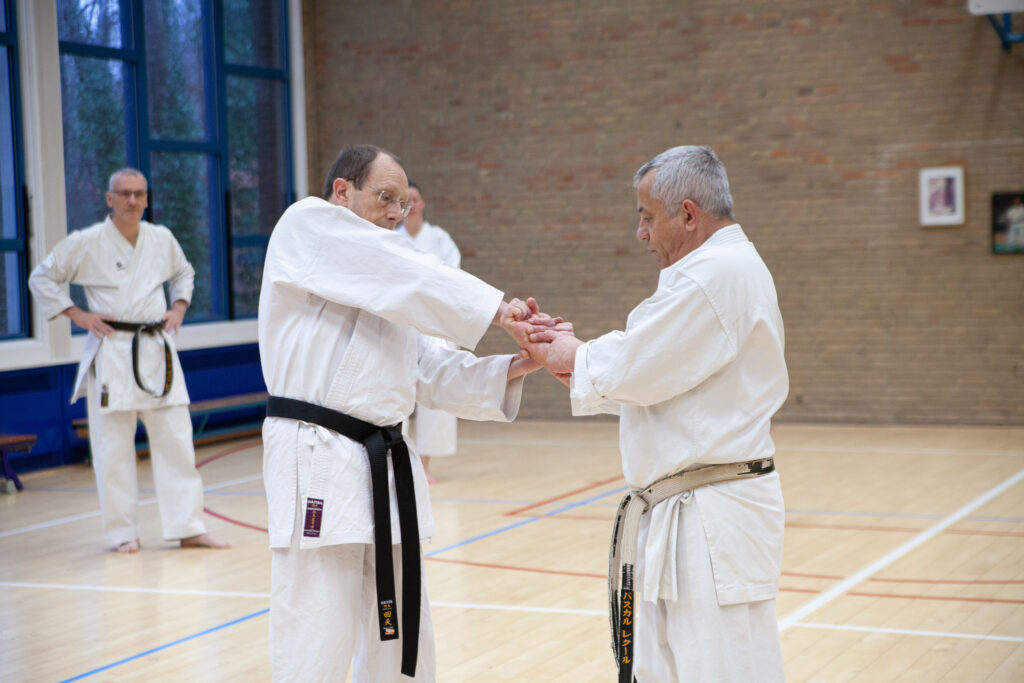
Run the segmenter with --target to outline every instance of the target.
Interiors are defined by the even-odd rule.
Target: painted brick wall
[[[677,144],[709,144],[717,150],[730,172],[737,216],[775,276],[786,327],[792,393],[779,419],[830,422],[1024,424],[1024,255],[992,255],[990,247],[990,194],[1024,189],[1024,43],[1005,54],[987,20],[967,14],[964,0],[890,1],[619,1],[307,0],[304,6],[311,178],[318,184],[340,146],[371,141],[394,150],[424,188],[428,218],[450,230],[464,252],[464,267],[514,296],[535,295],[546,310],[571,318],[583,338],[623,327],[627,312],[655,288],[657,269],[635,237],[633,172],[652,155]],[[921,228],[917,215],[918,170],[945,164],[965,167],[967,222],[961,227]],[[566,393],[552,378],[538,376],[528,380],[523,417],[568,416]],[[482,354],[509,351],[509,340],[492,330],[478,349]]]

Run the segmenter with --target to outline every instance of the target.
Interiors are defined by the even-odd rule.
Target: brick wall
[[[339,147],[370,141],[394,150],[425,190],[428,218],[448,229],[462,248],[464,267],[514,296],[535,295],[546,310],[571,318],[584,339],[624,326],[626,314],[656,286],[657,269],[636,238],[632,173],[651,156],[677,144],[709,144],[718,151],[730,174],[737,216],[774,273],[786,324],[791,393],[779,419],[830,422],[1024,424],[1024,255],[992,255],[990,193],[1024,189],[1024,43],[1005,54],[987,20],[967,14],[964,0],[846,2],[619,1],[307,0],[304,6],[311,180],[316,189]],[[918,169],[946,164],[965,168],[967,222],[961,227],[923,228],[917,222]],[[528,380],[523,417],[567,417],[566,391],[550,377]],[[508,352],[509,340],[492,330],[477,352]]]

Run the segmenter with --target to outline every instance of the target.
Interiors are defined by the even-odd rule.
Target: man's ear
[[[336,178],[333,183],[332,188],[331,202],[347,208],[350,206],[351,196],[352,190],[354,189],[351,183],[343,178]]]
[[[698,214],[699,208],[691,199],[684,199],[680,206],[678,214],[682,221],[683,227],[688,231],[692,231],[696,230],[698,219]]]

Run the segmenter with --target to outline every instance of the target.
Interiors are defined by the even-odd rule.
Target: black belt
[[[382,641],[399,639],[398,623],[395,617],[395,581],[391,549],[392,545],[387,467],[387,453],[391,452],[394,472],[402,544],[403,582],[402,622],[407,632],[402,645],[401,673],[410,677],[415,677],[420,617],[421,577],[419,533],[414,484],[408,449],[401,434],[401,424],[381,427],[321,406],[294,399],[270,396],[267,401],[267,416],[299,420],[319,425],[363,444],[368,453],[372,485],[375,535],[376,583],[380,637]],[[315,501],[319,505],[312,514],[322,514],[322,501]],[[307,521],[310,516],[311,505],[307,504]]]
[[[147,323],[136,323],[116,321],[104,321],[116,330],[134,333],[132,344],[132,357],[134,377],[139,388],[157,398],[167,395],[173,380],[173,365],[170,344],[166,336],[160,333],[164,325],[164,321],[159,321]],[[162,339],[164,345],[165,367],[165,381],[162,393],[158,394],[145,386],[139,373],[138,352],[140,338],[141,334],[154,335],[159,335]]]

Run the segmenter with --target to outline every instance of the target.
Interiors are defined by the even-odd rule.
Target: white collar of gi
[[[733,223],[718,230],[701,245],[675,263],[661,270],[659,274],[659,286],[665,283],[665,278],[684,268],[686,264],[694,258],[705,249],[730,244],[742,243],[748,241],[748,239],[738,223]]]

